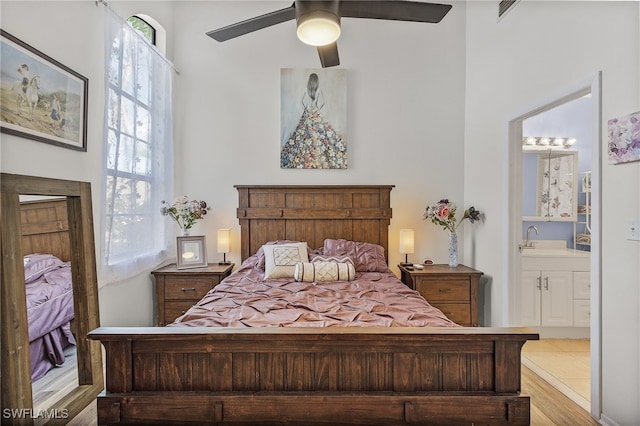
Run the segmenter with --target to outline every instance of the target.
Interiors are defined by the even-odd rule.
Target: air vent
[[[498,18],[500,18],[516,4],[519,0],[503,0],[499,2]]]

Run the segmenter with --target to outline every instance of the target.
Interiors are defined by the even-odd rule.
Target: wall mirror
[[[98,296],[90,183],[8,174],[3,173],[0,178],[1,194],[1,251],[2,263],[0,300],[2,424],[26,424],[63,423],[76,416],[93,401],[104,386],[100,343],[86,339],[87,333],[99,326]],[[33,390],[37,388],[32,380],[32,365],[30,329],[27,311],[27,284],[25,271],[31,271],[25,264],[24,256],[35,253],[51,254],[70,264],[69,272],[73,297],[73,317],[67,325],[75,345],[70,355],[76,368],[71,372],[73,378],[62,387],[52,384],[57,397],[34,403]]]
[[[578,155],[576,151],[546,149],[542,150],[523,147],[523,177],[522,181],[523,185],[522,191],[523,197],[523,221],[560,221],[571,222],[577,220],[577,177]]]

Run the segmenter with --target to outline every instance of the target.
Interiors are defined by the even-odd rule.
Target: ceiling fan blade
[[[348,0],[340,2],[340,12],[342,17],[362,18],[392,20],[433,23],[439,23],[451,8],[451,5],[434,3],[426,3],[411,1],[394,0],[388,1],[355,1]]]
[[[220,42],[224,41],[243,35],[284,22],[295,19],[295,5],[290,6],[290,7],[252,18],[214,30],[207,32],[207,35]]]
[[[337,42],[332,43],[324,46],[318,46],[317,49],[320,59],[322,67],[324,68],[336,66],[340,64],[338,53]]]

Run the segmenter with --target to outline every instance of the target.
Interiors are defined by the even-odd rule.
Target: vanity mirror
[[[577,151],[532,148],[524,146],[523,151],[523,162],[522,166],[523,174],[522,184],[523,204],[523,221],[554,221],[575,222],[577,217],[577,175],[578,155]]]

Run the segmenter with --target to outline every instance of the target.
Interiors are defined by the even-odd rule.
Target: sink
[[[563,248],[527,248],[522,250],[522,255],[526,257],[590,257],[590,252],[578,250]]]
[[[566,248],[566,241],[562,240],[533,240],[533,247],[527,248],[523,248],[522,255],[526,257],[590,257],[590,252]]]

